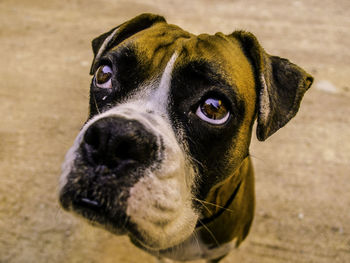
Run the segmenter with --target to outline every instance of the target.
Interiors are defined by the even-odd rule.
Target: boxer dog
[[[254,211],[254,178],[249,149],[254,121],[257,120],[256,137],[262,142],[282,127],[297,113],[302,98],[314,79],[303,70],[285,59],[267,54],[252,33],[240,31],[227,35],[221,33],[194,35],[174,25],[167,24],[163,17],[151,14],[142,14],[98,37],[92,41],[94,56],[91,68],[92,80],[90,90],[90,114],[65,159],[62,170],[59,198],[63,208],[85,218],[94,225],[102,227],[115,234],[127,234],[134,244],[154,255],[161,261],[170,259],[182,261],[204,259],[208,262],[219,262],[233,247],[237,247],[247,236],[253,219]]]

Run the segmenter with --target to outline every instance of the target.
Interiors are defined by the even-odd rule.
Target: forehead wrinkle
[[[226,91],[227,94],[238,96],[239,92],[235,82],[231,80],[231,76],[230,76],[221,68],[220,64],[214,62],[210,62],[202,58],[197,58],[185,63],[176,69],[173,75],[178,77],[180,74],[185,82],[194,82],[198,84],[191,87],[191,88],[198,91],[204,87],[216,87],[221,88]]]

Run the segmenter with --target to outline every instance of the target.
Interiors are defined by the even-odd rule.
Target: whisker
[[[204,166],[200,161],[195,158],[191,156],[190,159],[192,161],[196,163],[201,167],[203,168]]]
[[[202,223],[202,222],[199,218],[198,221],[207,231],[213,239],[218,247],[220,246],[219,242],[217,240],[214,235],[206,225]]]
[[[99,115],[101,113],[98,107],[98,105],[94,94],[92,94],[94,101],[95,106],[98,113]]]
[[[273,169],[269,163],[270,162],[265,162],[267,161],[262,158],[250,154],[249,156],[253,158],[251,159],[258,160],[260,165],[261,165],[266,169],[271,172],[272,172],[276,169]]]
[[[206,206],[202,200],[196,198],[192,198],[192,199],[197,201],[207,210],[209,214],[212,214],[212,210],[211,212],[210,209]]]
[[[72,91],[80,96],[84,97],[85,99],[89,99],[88,93],[84,92],[86,91],[83,92],[83,91],[79,89],[80,90],[75,89]]]
[[[201,163],[203,162],[201,162],[192,156],[189,156],[190,161],[192,161],[196,163],[201,167],[204,168],[204,165]],[[187,140],[190,141],[195,144],[195,141],[191,138],[190,137],[183,134],[183,140]],[[187,146],[188,148],[188,145]]]
[[[201,203],[203,203],[217,207],[233,213],[234,211],[234,210],[227,208],[224,207],[213,203],[202,200],[196,198],[192,198],[192,199],[197,201]]]
[[[249,154],[250,157],[260,161],[264,162],[264,159],[261,158],[251,154]]]
[[[58,219],[59,217],[60,216],[61,216],[63,209],[59,206],[57,206],[56,214],[55,215],[55,219],[56,221],[60,219]]]
[[[198,234],[195,230],[194,234],[194,238],[196,242],[198,249],[198,250],[202,250],[201,249],[199,242]]]

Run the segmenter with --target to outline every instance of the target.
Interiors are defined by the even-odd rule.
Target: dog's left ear
[[[250,33],[242,31],[236,31],[231,35],[240,41],[242,48],[254,67],[255,73],[257,77],[258,108],[257,119],[257,138],[261,141],[265,140],[279,129],[285,125],[289,120],[295,116],[299,108],[301,100],[304,94],[309,88],[313,81],[313,77],[307,73],[301,68],[285,59],[275,56],[271,56],[265,52],[254,35]]]

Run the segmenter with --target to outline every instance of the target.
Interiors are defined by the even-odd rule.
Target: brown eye
[[[203,120],[212,124],[220,125],[221,124],[225,123],[228,119],[230,115],[230,113],[225,105],[222,100],[214,98],[208,98],[197,108],[196,115],[200,117]]]
[[[95,83],[97,87],[102,88],[111,88],[112,84],[111,86],[112,71],[111,67],[110,67],[106,65],[101,65],[97,70],[95,74]]]

